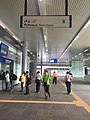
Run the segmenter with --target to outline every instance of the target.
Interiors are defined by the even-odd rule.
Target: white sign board
[[[41,27],[39,28],[48,27],[57,27],[58,28],[59,27],[64,28],[71,27],[71,20],[72,16],[70,15],[66,16],[21,16],[21,27]]]

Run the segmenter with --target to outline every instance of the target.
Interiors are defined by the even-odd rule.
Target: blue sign
[[[57,63],[57,59],[50,59],[50,63]]]
[[[0,45],[0,55],[3,56],[7,57],[8,53],[8,48],[9,48],[6,44],[2,43]]]
[[[0,62],[7,63],[8,64],[12,64],[13,62],[13,61],[5,58],[1,58],[0,56]]]

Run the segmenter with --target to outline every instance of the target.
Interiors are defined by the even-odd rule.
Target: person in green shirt
[[[43,82],[45,95],[45,99],[47,99],[48,95],[50,98],[50,93],[49,88],[51,84],[51,77],[49,75],[47,70],[45,70],[44,73],[43,78]]]

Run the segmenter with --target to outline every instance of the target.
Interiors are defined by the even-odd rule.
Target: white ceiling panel
[[[84,23],[90,14],[90,0],[68,0],[68,14],[71,15],[72,15],[72,27],[70,28],[47,28],[47,44],[48,48],[49,58],[56,58],[58,59],[69,44],[72,40],[73,38]],[[40,28],[20,28],[20,16],[23,15],[24,15],[24,4],[25,0],[0,0],[0,19],[4,22],[2,23],[6,24],[9,28],[21,41],[24,40],[23,31],[26,31],[26,39],[28,40],[29,44],[29,49],[34,53],[36,53],[38,44],[40,44],[38,49],[41,51],[44,47],[44,45],[42,45],[44,40],[43,41],[42,33]],[[39,15],[40,12],[43,15],[65,15],[65,0],[42,0],[40,3],[40,0],[27,0],[28,2],[28,7],[27,14],[30,15]],[[67,52],[63,55],[62,59],[65,60],[72,58],[72,56],[76,54],[86,48],[90,46],[89,37],[90,39],[90,28],[88,28],[79,38]],[[38,3],[39,1],[39,5],[38,7]],[[41,54],[40,52],[38,53]]]

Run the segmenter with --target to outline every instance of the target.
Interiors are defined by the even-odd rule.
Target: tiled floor
[[[28,95],[24,95],[24,92],[20,92],[19,93],[20,89],[19,87],[16,87],[14,91],[10,92],[6,92],[2,91],[0,93],[0,100],[11,100],[10,102],[4,102],[6,103],[0,102],[0,120],[90,120],[90,113],[83,108],[85,107],[77,106],[74,104],[69,104],[74,102],[72,101],[76,101],[76,100],[73,95],[68,95],[66,94],[66,90],[58,81],[58,84],[57,85],[53,85],[51,89],[51,98],[50,98],[46,100],[45,101],[44,96],[43,88],[41,85],[41,90],[39,94],[36,94],[35,91],[35,86],[34,82],[30,87],[30,91],[32,92]],[[74,84],[73,82],[73,90],[77,95],[77,91],[75,86],[78,86],[78,89],[80,89],[79,86],[79,84]],[[18,103],[17,100],[23,100],[27,102],[20,103]],[[36,103],[29,103],[26,101],[36,101]],[[17,101],[13,103],[12,100],[15,100]],[[81,96],[85,97],[85,95],[81,94]],[[41,103],[38,103],[38,101],[41,101],[41,102]],[[42,101],[45,102],[43,104]],[[55,104],[53,103],[51,102],[55,102]],[[62,103],[65,102],[65,104]],[[80,92],[79,90],[78,92]],[[48,103],[49,102],[51,103]],[[57,102],[59,103],[56,103]]]

